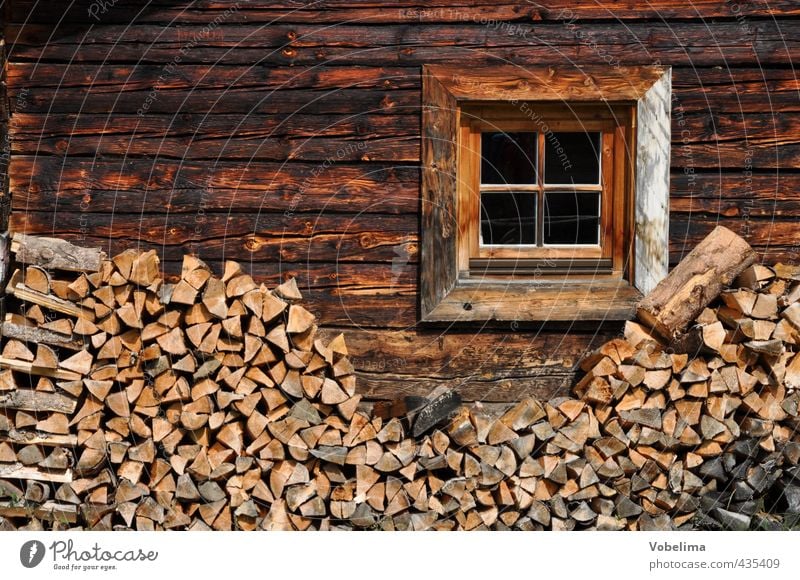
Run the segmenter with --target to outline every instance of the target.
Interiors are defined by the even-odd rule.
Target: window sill
[[[567,280],[557,282],[506,282],[471,280],[460,280],[452,290],[423,318],[423,322],[506,321],[605,321],[626,320],[633,317],[636,303],[643,297],[639,291],[624,280],[604,281]]]

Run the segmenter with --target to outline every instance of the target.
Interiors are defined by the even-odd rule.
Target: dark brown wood
[[[102,135],[103,148],[110,154],[144,155],[157,149],[160,157],[190,159],[251,158],[255,155],[261,159],[272,160],[288,159],[329,161],[414,161],[418,159],[419,118],[412,115],[395,116],[377,115],[370,120],[362,115],[341,117],[293,115],[276,117],[207,115],[200,116],[148,115],[143,117],[119,115],[112,125],[105,115],[34,115],[18,114],[11,120],[15,136],[13,153],[57,153],[67,137],[69,154],[86,155],[95,152],[97,135]],[[186,135],[204,135],[187,139]]]
[[[319,161],[331,160],[396,162],[417,160],[418,119],[413,115],[374,115],[375,121],[351,122],[361,107],[354,107],[353,114],[343,115],[338,122],[324,115],[312,116],[307,129],[284,126],[269,128],[274,121],[254,115],[214,115],[203,118],[201,125],[180,122],[172,115],[149,115],[145,122],[137,117],[118,115],[119,124],[111,132],[107,116],[82,114],[73,118],[67,115],[39,115],[15,116],[12,126],[15,154],[22,156],[43,153],[57,154],[65,138],[69,137],[69,151],[73,156],[88,155],[101,134],[104,151],[110,154],[140,157],[157,147],[162,158],[213,159],[242,159],[257,150],[260,159]],[[795,138],[798,123],[792,113],[733,115],[713,115],[703,111],[673,118],[673,167],[739,169],[747,163],[765,168],[800,166],[800,145]],[[187,140],[183,135],[187,132],[205,137]],[[416,101],[410,110],[416,111],[419,107]],[[251,141],[254,137],[259,139],[255,148]]]
[[[171,113],[179,109],[193,112],[266,114],[287,113],[317,114],[356,113],[368,111],[372,114],[415,114],[419,109],[420,71],[414,68],[351,67],[315,67],[306,71],[291,67],[273,68],[266,72],[247,66],[215,66],[213,75],[208,75],[208,66],[181,65],[181,75],[163,80],[165,88],[150,105],[148,114]],[[100,65],[33,63],[16,63],[9,70],[9,96],[12,102],[25,102],[21,110],[27,113],[107,113],[111,109],[120,114],[137,114],[151,90],[152,78],[158,77],[163,69],[157,65]],[[714,112],[735,114],[763,113],[763,95],[769,93],[770,110],[777,113],[799,110],[795,81],[789,69],[772,69],[673,67],[673,89],[675,113]],[[265,99],[260,83],[275,91],[274,98]],[[32,85],[39,87],[35,94],[24,88]],[[86,79],[92,79],[91,86],[86,86]],[[359,89],[344,88],[358,84]]]
[[[262,91],[331,90],[337,91],[350,88],[377,89],[384,91],[403,89],[418,89],[420,85],[420,73],[404,67],[364,67],[359,69],[357,74],[345,67],[333,66],[320,66],[306,72],[288,67],[243,67],[220,63],[214,66],[214,74],[210,74],[209,66],[188,64],[181,64],[181,74],[163,79],[159,86],[164,89],[219,90],[221,95],[235,84],[238,90],[250,89]],[[92,85],[93,97],[106,93],[149,92],[152,88],[152,80],[163,72],[163,64],[148,65],[143,63],[136,65],[109,63],[103,65],[74,63],[20,63],[15,64],[9,75],[16,85],[22,82],[34,83],[45,89],[69,90],[84,86],[86,79],[94,79]],[[24,26],[32,32],[35,27]],[[31,112],[30,105],[24,110]]]
[[[290,90],[274,92],[274,98],[265,98],[265,91],[255,88],[244,88],[233,91],[229,89],[189,89],[173,92],[163,91],[149,106],[147,114],[172,114],[175,110],[206,111],[216,114],[263,115],[290,115],[302,110],[304,114],[355,114],[367,111],[377,114],[397,115],[405,113],[413,115],[419,108],[419,90],[393,90],[331,89],[325,92],[310,90]],[[152,96],[151,89],[141,90],[126,90],[122,84],[116,90],[90,89],[88,100],[85,87],[66,88],[63,92],[46,87],[39,96],[21,92],[29,83],[35,84],[40,81],[21,78],[16,86],[19,91],[18,97],[23,95],[32,103],[25,111],[47,113],[49,109],[54,113],[72,113],[77,109],[86,113],[107,114],[112,108],[122,114],[135,115]],[[407,69],[415,75],[417,69]],[[352,75],[354,69],[347,69]]]
[[[425,63],[455,62],[459,57],[475,64],[487,64],[495,58],[517,59],[527,63],[560,61],[566,64],[578,58],[589,64],[608,64],[609,59],[670,62],[675,65],[693,63],[699,66],[749,64],[754,60],[788,64],[798,57],[792,19],[779,23],[762,19],[743,28],[736,20],[717,22],[710,36],[705,22],[687,22],[678,27],[663,22],[590,24],[578,23],[567,26],[560,22],[537,24],[518,23],[517,34],[498,34],[488,26],[462,25],[388,25],[377,28],[346,24],[333,27],[272,25],[265,27],[258,24],[224,26],[224,36],[213,44],[197,44],[185,54],[182,62],[217,63],[225,53],[227,63],[258,62],[269,64],[355,63],[376,66],[419,66]],[[101,62],[109,60],[158,63],[171,62],[177,46],[202,33],[202,26],[187,26],[180,29],[143,25],[134,27],[109,24],[88,31],[83,27],[63,26],[61,35],[54,38],[47,27],[38,30],[30,23],[7,27],[12,43],[11,59],[16,60],[73,58],[75,62]],[[485,51],[464,51],[460,45],[485,47]],[[597,46],[598,50],[582,50],[582,43]],[[139,42],[148,45],[147,52],[140,51]],[[690,55],[682,48],[690,45],[694,48]],[[559,52],[553,53],[552,46],[559,45]],[[365,47],[375,48],[367,51],[353,50]],[[265,46],[279,49],[264,52]],[[290,33],[296,37],[288,43]]]
[[[672,339],[685,329],[710,302],[746,268],[756,261],[756,255],[747,242],[725,227],[717,226],[686,258],[639,303],[636,310],[639,319],[667,339]]]
[[[619,1],[579,2],[558,0],[542,4],[522,4],[515,2],[502,2],[487,4],[481,0],[471,0],[455,4],[449,0],[439,0],[424,3],[417,0],[393,0],[377,6],[369,2],[347,1],[332,3],[321,10],[315,5],[305,5],[286,0],[265,5],[255,4],[239,5],[239,10],[228,14],[228,22],[270,22],[274,20],[289,23],[336,23],[357,21],[371,24],[394,23],[473,22],[476,12],[488,19],[501,21],[528,20],[607,20],[610,13],[619,20],[661,19],[729,18],[731,14],[729,8],[712,0],[698,0],[689,7],[670,0],[655,0],[643,6],[633,0]],[[234,0],[216,0],[185,9],[168,4],[150,5],[144,10],[135,1],[120,0],[102,16],[110,22],[127,24],[134,18],[140,23],[207,22],[223,14],[237,4]],[[10,15],[14,22],[23,22],[32,16],[39,22],[85,22],[90,0],[78,0],[69,5],[62,14],[53,14],[34,0],[22,0],[13,3]],[[756,2],[742,3],[739,8],[743,17],[750,18],[791,16],[800,13],[794,3],[789,0],[782,0],[766,5]]]
[[[597,334],[525,331],[521,329],[514,332],[493,332],[486,329],[456,332],[422,331],[393,331],[346,329],[348,349],[357,374],[359,394],[371,399],[391,399],[402,396],[427,396],[439,385],[457,390],[464,400],[515,401],[527,395],[546,399],[563,392],[574,376],[577,363],[582,354],[614,336],[619,330],[610,324]],[[322,328],[322,337],[332,338],[339,330]]]
[[[436,396],[432,395],[426,404],[419,409],[414,420],[412,431],[413,437],[418,437],[425,433],[437,425],[447,420],[449,416],[461,406],[462,400],[460,396],[456,391],[448,390]]]
[[[336,163],[323,168],[319,164],[289,163],[238,162],[221,159],[211,164],[180,161],[137,159],[121,160],[16,156],[11,181],[18,206],[28,208],[47,207],[57,202],[61,212],[109,213],[123,207],[147,213],[197,213],[199,201],[205,212],[248,213],[253,211],[302,213],[307,212],[348,213],[355,209],[364,213],[417,213],[419,205],[419,171],[417,167],[406,165],[364,165]]]
[[[36,232],[49,229],[50,233],[72,241],[79,240],[82,244],[109,247],[112,253],[127,248],[131,239],[138,238],[141,248],[162,248],[161,255],[164,260],[178,260],[194,246],[202,244],[204,259],[218,259],[223,257],[240,260],[283,260],[289,262],[321,261],[328,262],[358,262],[392,261],[399,258],[405,259],[405,263],[417,261],[416,215],[395,215],[314,213],[306,214],[269,213],[241,215],[232,220],[226,213],[185,213],[168,216],[147,214],[122,218],[120,213],[95,213],[61,212],[57,224],[48,223],[52,216],[48,212],[18,211],[13,215],[12,226],[17,232]]]
[[[422,206],[420,252],[420,261],[423,265],[420,275],[420,293],[421,313],[423,320],[453,288],[457,278],[457,264],[456,260],[458,229],[456,209],[457,181],[457,102],[431,71],[425,70],[423,74],[423,111],[422,126],[424,130],[422,142]]]

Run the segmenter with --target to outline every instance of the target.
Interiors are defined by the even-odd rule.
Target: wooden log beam
[[[756,261],[757,255],[745,240],[723,226],[718,226],[693,250],[637,305],[637,317],[646,325],[668,340],[675,338],[727,286],[745,269]]]
[[[261,63],[268,66],[328,63],[416,67],[423,63],[458,62],[465,64],[490,63],[498,57],[514,57],[518,64],[580,60],[586,64],[607,64],[609,59],[632,60],[657,59],[677,65],[707,65],[767,63],[790,63],[797,57],[796,22],[790,18],[781,22],[765,19],[750,24],[745,34],[736,21],[716,22],[712,37],[705,22],[684,22],[678,28],[667,22],[607,23],[578,23],[568,27],[561,22],[515,23],[517,34],[497,34],[474,24],[387,25],[379,27],[348,23],[330,27],[311,25],[255,24],[224,26],[224,38],[195,47],[186,53],[183,63],[217,63],[224,54],[226,64]],[[51,39],[51,31],[28,23],[7,27],[12,60],[29,60],[101,62],[105,61],[155,63],[169,61],[184,35],[203,34],[201,25],[180,26],[180,30],[156,26],[106,25],[87,31],[85,26],[59,28],[58,43]],[[297,35],[289,50],[281,50],[290,34]],[[583,50],[584,42],[599,47],[592,51]],[[687,54],[683,46],[693,46],[692,54]],[[141,43],[147,43],[148,51],[141,51]],[[482,51],[469,50],[481,45]]]
[[[102,15],[104,22],[127,25],[132,22],[149,24],[196,23],[204,24],[224,14],[228,23],[292,23],[329,24],[356,22],[367,24],[403,23],[412,24],[444,22],[457,23],[474,23],[476,13],[491,21],[564,21],[566,11],[577,20],[607,20],[612,17],[619,21],[731,18],[730,7],[715,0],[695,0],[690,4],[677,3],[672,0],[652,0],[644,4],[631,1],[621,2],[602,1],[582,3],[566,0],[552,0],[545,3],[527,3],[500,1],[489,4],[472,0],[455,3],[450,0],[387,0],[379,4],[352,1],[327,3],[322,10],[319,4],[283,0],[278,2],[241,4],[239,11],[229,11],[234,2],[216,2],[204,4],[202,10],[188,11],[183,6],[166,3],[149,5],[144,12],[137,3],[119,3]],[[14,1],[9,8],[9,22],[63,23],[85,23],[87,11],[92,4],[91,0],[76,0],[55,13],[36,0]],[[790,0],[778,0],[767,3],[742,3],[738,9],[745,18],[778,18],[800,14],[800,8]]]

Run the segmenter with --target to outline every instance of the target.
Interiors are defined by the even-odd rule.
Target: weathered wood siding
[[[768,260],[797,260],[800,244],[800,86],[792,66],[800,56],[800,5],[794,0],[720,2],[554,0],[546,3],[473,0],[419,2],[362,0],[246,2],[242,0],[64,2],[64,7],[29,0],[6,3],[5,32],[9,48],[8,89],[11,108],[12,161],[10,171],[13,230],[59,236],[113,252],[132,245],[157,248],[168,270],[174,272],[183,252],[194,251],[213,265],[231,257],[248,263],[256,276],[271,283],[296,274],[311,306],[327,326],[346,328],[365,392],[380,397],[428,389],[439,384],[460,385],[468,398],[512,399],[522,392],[547,393],[570,380],[574,363],[583,351],[618,331],[618,327],[587,328],[418,328],[418,242],[420,202],[421,65],[428,63],[483,65],[504,62],[525,66],[557,63],[647,65],[657,62],[673,66],[671,175],[670,260],[673,264],[718,223],[740,233]]]

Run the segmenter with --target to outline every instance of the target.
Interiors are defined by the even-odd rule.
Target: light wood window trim
[[[422,322],[509,320],[555,321],[624,319],[630,316],[642,292],[652,287],[667,271],[667,206],[668,202],[670,67],[550,67],[527,69],[510,65],[471,69],[433,65],[423,67],[422,150],[422,220],[420,242],[420,296]],[[626,193],[625,204],[614,204],[614,221],[630,220],[632,233],[624,245],[614,243],[611,260],[625,268],[625,277],[585,275],[572,277],[541,275],[532,280],[510,275],[463,277],[461,267],[470,256],[459,241],[477,226],[459,222],[459,189],[465,186],[459,172],[459,140],[462,136],[461,107],[471,104],[507,106],[521,101],[552,102],[555,108],[566,102],[575,107],[599,102],[630,106],[636,111],[629,126],[616,128],[617,138],[626,142],[626,155],[615,155],[613,183]],[[623,172],[625,162],[632,166],[634,171]],[[469,172],[480,171],[473,165]]]

